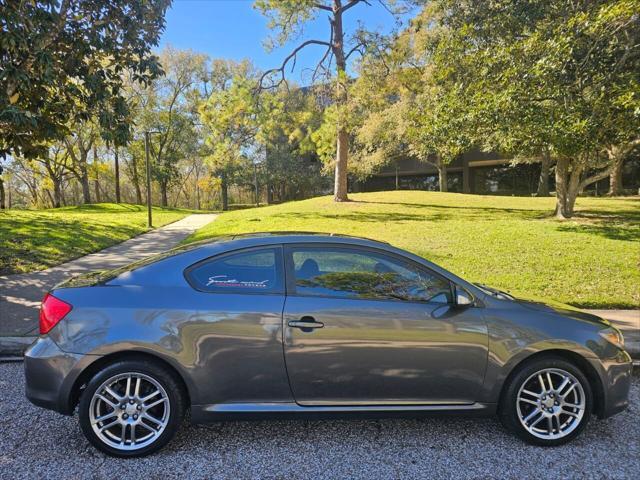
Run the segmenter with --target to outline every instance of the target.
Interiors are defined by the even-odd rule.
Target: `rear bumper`
[[[620,350],[618,354],[613,358],[606,360],[591,360],[592,365],[599,371],[603,388],[603,392],[601,392],[600,407],[597,412],[598,418],[607,418],[624,410],[628,407],[629,403],[628,397],[631,383],[632,370],[633,366],[631,358],[627,352]]]
[[[73,406],[71,400],[71,394],[74,383],[81,370],[80,365],[83,355],[63,352],[49,337],[40,337],[26,351],[24,357],[26,396],[29,401],[38,406],[64,414],[70,415],[73,411]]]

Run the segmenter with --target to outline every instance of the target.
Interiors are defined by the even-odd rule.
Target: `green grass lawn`
[[[194,241],[226,234],[262,231],[313,231],[349,234],[382,240],[420,255],[471,281],[477,281],[518,294],[553,300],[585,308],[637,308],[640,304],[640,198],[580,198],[577,202],[575,219],[560,222],[551,217],[554,204],[554,198],[499,197],[412,191],[394,191],[377,193],[351,194],[352,203],[335,204],[329,196],[255,209],[227,212],[186,240]]]
[[[40,270],[86,254],[97,251],[147,231],[147,215],[146,206],[125,204],[102,203],[83,206],[44,210],[16,210],[0,211],[0,275]],[[176,221],[192,212],[188,210],[167,208],[153,208],[153,226],[161,226]]]

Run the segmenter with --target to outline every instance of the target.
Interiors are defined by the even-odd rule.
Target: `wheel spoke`
[[[145,403],[152,398],[158,395],[160,392],[159,390],[155,390],[154,392],[148,395],[141,399],[141,401],[143,404]]]
[[[523,420],[523,422],[526,424],[536,416],[536,414],[542,413],[540,409],[535,409],[528,415]]]
[[[524,398],[521,397],[519,400],[521,402],[523,402],[537,406],[538,406],[538,402]]]
[[[97,399],[98,398],[109,405],[110,406],[115,409],[117,407],[117,403],[115,403],[104,396],[100,394],[96,394]]]
[[[577,418],[579,417],[579,413],[570,411],[563,408],[562,407],[561,413],[566,414],[573,417]]]
[[[131,425],[130,429],[131,433],[130,437],[131,445],[134,445],[136,442],[136,436],[135,432],[136,428],[136,425]]]
[[[162,398],[158,400],[149,405],[146,405],[145,408],[148,409],[152,408],[158,404],[166,402],[169,399],[165,398]]]
[[[573,383],[563,395],[563,398],[565,398],[576,388],[577,384],[575,383]]]
[[[127,378],[126,385],[125,396],[127,397],[131,397],[131,382],[132,378],[130,374]]]
[[[127,431],[128,424],[123,424],[122,428],[121,433],[120,443],[124,445],[126,444],[126,429]]]
[[[547,377],[549,390],[553,390],[554,389],[553,384],[551,377],[551,376],[550,372],[547,372]]]
[[[540,398],[541,396],[541,394],[535,393],[531,391],[524,389],[521,392],[536,398]]]
[[[108,386],[107,385],[104,389],[107,393],[113,397],[118,402],[122,401],[123,397],[117,393],[112,389]]]
[[[140,392],[141,380],[143,380],[139,377],[137,377],[136,382],[135,390],[134,393],[134,397],[139,398]]]
[[[99,428],[100,432],[102,432],[120,423],[121,422],[117,419],[112,422],[108,424],[101,427]]]
[[[553,422],[553,417],[549,416],[548,418],[547,416],[547,428],[550,435],[553,435],[554,431]]]
[[[543,392],[547,390],[546,386],[545,385],[544,380],[541,374],[538,374],[538,380],[542,389]]]
[[[157,425],[161,426],[162,424],[163,426],[163,422],[148,414],[144,414],[143,418],[146,419],[150,420]]]
[[[564,379],[560,386],[556,389],[557,393],[561,395],[562,394],[562,390],[571,382],[569,378],[568,377],[564,377]]]
[[[532,428],[545,418],[544,414],[542,412],[538,412],[540,413],[540,416],[533,422],[528,426],[531,428]]]
[[[116,416],[116,412],[114,411],[112,411],[97,418],[92,421],[92,424],[97,424],[103,421]]]

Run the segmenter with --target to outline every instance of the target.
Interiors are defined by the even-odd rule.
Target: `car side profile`
[[[118,270],[82,275],[56,287],[44,298],[40,316],[41,335],[25,354],[26,395],[32,403],[70,416],[77,410],[82,431],[93,445],[109,455],[124,457],[143,456],[156,451],[170,441],[189,409],[192,423],[277,416],[375,416],[449,413],[497,415],[506,427],[528,443],[549,446],[564,444],[582,432],[592,413],[603,419],[627,408],[632,364],[619,331],[598,317],[566,308],[515,298],[503,292],[469,282],[420,257],[381,242],[346,236],[297,233],[267,233],[235,236],[182,247]]]

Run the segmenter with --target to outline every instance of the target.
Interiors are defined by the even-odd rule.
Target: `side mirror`
[[[473,305],[474,301],[473,297],[465,290],[461,287],[456,285],[455,288],[456,299],[455,300],[456,305],[461,306],[466,306]]]

